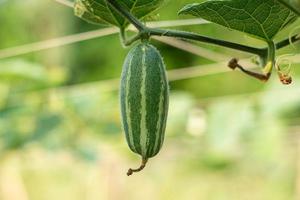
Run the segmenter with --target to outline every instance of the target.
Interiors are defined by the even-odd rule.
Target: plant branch
[[[295,35],[290,38],[285,39],[281,41],[276,44],[276,49],[278,49],[276,50],[281,49],[285,47],[288,46],[292,43],[296,43],[296,42],[300,41],[300,35],[298,34]]]
[[[128,11],[118,4],[116,0],[107,0],[108,4],[109,4],[118,12],[137,28],[140,32],[140,35],[138,35],[134,38],[137,40],[141,38],[146,35],[151,36],[151,35],[162,36],[173,37],[178,38],[198,41],[200,42],[212,44],[241,51],[249,53],[255,54],[262,57],[266,55],[267,53],[267,49],[262,49],[248,46],[240,44],[222,40],[217,39],[204,36],[194,33],[187,32],[174,30],[168,30],[152,28],[148,28],[135,17]]]
[[[173,37],[183,39],[192,40],[216,45],[253,54],[260,56],[261,58],[265,58],[268,54],[268,47],[264,48],[257,48],[232,42],[222,40],[213,38],[190,32],[181,31],[175,30],[170,30],[154,28],[149,28],[142,23],[134,16],[128,11],[118,4],[117,0],[107,0],[108,4],[109,4],[118,12],[137,28],[139,31],[139,33],[128,41],[123,40],[125,45],[127,46],[140,39],[144,37],[149,37],[154,35],[156,36],[160,36]],[[280,49],[285,47],[300,40],[300,35],[296,34],[290,38],[285,39],[281,41],[276,44],[276,49]]]
[[[173,30],[157,29],[149,29],[150,36],[151,35],[164,36],[192,40],[216,45],[241,51],[258,55],[259,56],[263,56],[268,52],[264,49],[261,49],[240,44],[222,40],[200,35],[195,33],[182,31]]]
[[[119,4],[116,0],[107,0],[108,5],[109,4],[118,12],[123,16],[128,19],[128,21],[132,24],[140,31],[144,30],[145,28],[145,26],[136,18],[129,12],[121,6]]]

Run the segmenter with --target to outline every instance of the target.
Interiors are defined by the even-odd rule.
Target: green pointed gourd
[[[144,42],[134,47],[129,53],[126,58],[123,68],[121,80],[120,97],[122,120],[124,130],[129,148],[135,153],[139,154],[142,158],[142,165],[137,169],[129,169],[127,174],[128,176],[135,172],[141,171],[145,166],[149,158],[153,157],[158,154],[163,144],[168,112],[169,96],[169,89],[165,66],[162,57],[157,49],[153,46],[146,42]]]

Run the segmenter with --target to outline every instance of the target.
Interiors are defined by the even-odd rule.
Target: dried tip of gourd
[[[140,167],[136,169],[132,169],[130,168],[127,173],[127,176],[130,176],[134,173],[142,171],[145,167],[147,162],[147,159],[143,159]]]
[[[233,70],[235,70],[238,66],[238,59],[234,58],[230,60],[228,64],[228,67],[232,69]]]

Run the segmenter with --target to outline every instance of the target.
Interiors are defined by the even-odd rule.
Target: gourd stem
[[[141,34],[139,33],[135,35],[130,38],[127,38],[126,32],[124,28],[120,28],[120,36],[123,46],[125,47],[129,46],[133,43],[141,38]]]
[[[136,169],[132,169],[130,168],[127,173],[127,176],[131,176],[133,173],[142,171],[145,167],[147,163],[148,159],[144,159],[143,157],[140,167]]]

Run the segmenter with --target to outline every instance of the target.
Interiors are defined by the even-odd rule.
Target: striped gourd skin
[[[148,43],[143,43],[134,47],[129,53],[125,61],[123,68],[121,82],[120,95],[122,120],[127,142],[132,151],[141,155],[145,159],[155,156],[161,148],[164,140],[164,136],[168,112],[169,94],[169,90],[165,68],[165,66],[161,56],[157,49]]]

